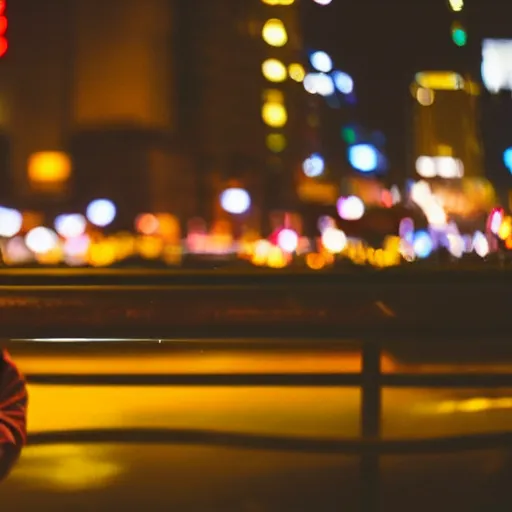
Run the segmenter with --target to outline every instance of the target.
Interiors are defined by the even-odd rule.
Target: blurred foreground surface
[[[245,446],[234,442],[230,447],[230,434],[247,434],[263,438],[274,435],[315,439],[354,438],[358,436],[360,397],[359,389],[254,387],[67,386],[31,385],[30,429],[31,433],[113,428],[166,428],[177,432],[175,443],[66,443],[29,446],[11,477],[2,487],[2,498],[7,510],[30,511],[37,509],[78,511],[124,509],[218,511],[358,510],[359,490],[359,457]],[[12,350],[23,371],[30,373],[101,373],[300,372],[359,371],[359,355],[346,350],[300,351],[266,350],[209,351],[193,347],[184,351],[162,350],[159,355],[129,349],[127,342],[109,343],[71,344],[32,344]],[[496,475],[506,461],[503,453],[489,451],[455,455],[383,456],[382,510],[473,510],[488,491],[486,483]],[[384,390],[384,438],[414,438],[478,432],[503,431],[512,427],[512,390],[400,390]],[[383,365],[386,372],[399,368],[420,371],[424,368],[411,363],[397,362],[386,356]],[[179,431],[203,432],[199,443],[184,444]],[[219,432],[227,434],[220,443],[214,434]],[[445,368],[450,365],[436,363],[432,367]],[[478,368],[468,363],[464,371]]]

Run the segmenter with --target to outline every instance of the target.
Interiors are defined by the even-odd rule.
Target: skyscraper
[[[442,178],[446,179],[484,176],[483,157],[479,133],[478,121],[477,98],[480,90],[473,81],[453,72],[438,71],[418,73],[411,88],[415,100],[412,105],[412,116],[413,143],[412,152],[413,160],[412,164],[415,175],[424,178]]]
[[[214,173],[220,178],[218,184],[234,179],[250,188],[258,203],[263,204],[265,199],[269,208],[277,207],[283,196],[272,197],[272,192],[280,191],[291,192],[293,173],[303,155],[301,145],[304,114],[302,110],[303,90],[297,82],[302,80],[302,43],[299,24],[298,1],[274,2],[258,0],[195,0],[195,2],[177,2],[178,35],[177,39],[179,96],[179,126],[187,146],[195,157],[203,177],[206,191],[211,185],[206,177]]]

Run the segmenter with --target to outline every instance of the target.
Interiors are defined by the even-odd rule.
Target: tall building
[[[479,131],[477,102],[480,88],[470,79],[453,72],[437,71],[418,73],[411,88],[414,99],[411,106],[412,129],[411,166],[414,177],[421,178],[441,178],[448,179],[468,177],[480,177],[484,175],[483,156]]]
[[[45,1],[18,0],[9,3],[9,49],[6,57],[0,60],[1,126],[9,142],[9,169],[12,180],[12,192],[18,203],[48,208],[51,203],[75,208],[98,196],[110,197],[131,218],[133,212],[167,210],[185,215],[193,211],[193,177],[184,154],[173,142],[177,131],[174,63],[175,49],[174,45],[172,0],[108,0]]]
[[[293,0],[108,0],[49,0],[35,3],[31,0],[9,0],[9,52],[0,61],[0,137],[3,132],[6,143],[0,145],[0,177],[2,160],[6,160],[16,203],[29,207],[81,208],[95,197],[109,197],[132,219],[134,212],[166,210],[186,218],[200,212],[207,217],[218,215],[220,191],[231,184],[249,189],[254,203],[266,210],[289,206],[294,200],[293,175],[305,155],[303,142],[305,126],[302,50],[298,2]]]
[[[287,192],[293,190],[293,174],[304,152],[301,142],[304,125],[304,113],[302,109],[304,93],[299,83],[303,78],[302,45],[299,22],[298,2],[291,1],[245,0],[196,0],[192,2],[177,2],[178,38],[179,125],[185,143],[197,161],[203,181],[203,197],[217,194],[215,188],[232,180],[249,188],[252,196],[264,209],[285,206]],[[208,176],[216,175],[215,184],[210,182]]]

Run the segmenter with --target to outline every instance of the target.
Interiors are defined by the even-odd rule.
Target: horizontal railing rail
[[[307,453],[324,453],[356,456],[368,451],[372,451],[381,455],[413,455],[450,453],[507,448],[512,450],[512,432],[500,432],[415,439],[370,440],[366,439],[327,439],[297,436],[284,436],[190,429],[152,428],[104,428],[76,430],[32,432],[27,440],[30,446],[77,443],[86,444],[174,444],[214,445],[259,450],[288,451],[297,451]]]
[[[362,373],[298,373],[294,372],[272,373],[255,373],[217,373],[149,374],[140,373],[136,374],[99,374],[31,373],[26,376],[29,383],[43,385],[119,386],[230,386],[234,387],[243,386],[263,387],[268,386],[297,387],[361,387],[364,381]],[[382,373],[380,379],[380,387],[403,388],[496,388],[512,387],[512,373],[408,373]]]

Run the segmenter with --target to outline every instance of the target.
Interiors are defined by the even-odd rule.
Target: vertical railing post
[[[362,347],[362,379],[361,402],[361,436],[364,441],[369,441],[369,446],[362,452],[361,467],[361,512],[377,512],[379,508],[379,501],[380,488],[379,484],[380,474],[379,453],[375,446],[381,435],[381,348],[380,343],[374,340],[364,340]]]

